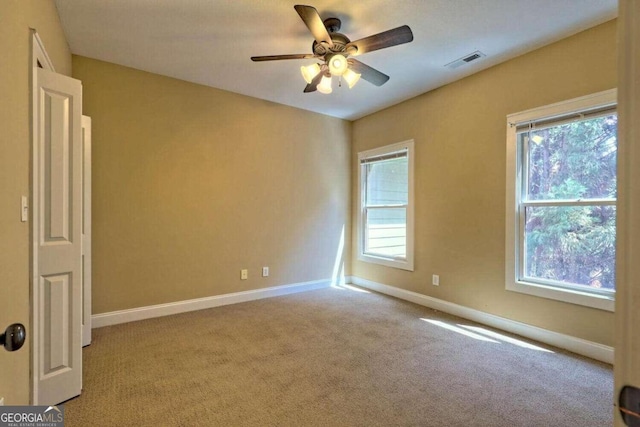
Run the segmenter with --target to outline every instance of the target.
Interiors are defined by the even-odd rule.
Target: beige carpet
[[[511,335],[497,336],[485,331],[461,327],[479,325],[389,297],[346,289],[329,288],[93,330],[93,345],[84,349],[84,394],[65,403],[66,426],[458,426],[606,426],[612,424],[612,367],[538,344],[552,353],[525,347]]]

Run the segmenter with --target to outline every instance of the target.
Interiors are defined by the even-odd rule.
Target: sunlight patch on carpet
[[[446,323],[441,321],[429,319],[421,318],[421,320],[440,327],[477,340],[495,343],[499,344],[500,342],[476,333],[468,331],[462,328],[452,325]]]
[[[342,290],[348,290],[361,293],[371,293],[370,291],[360,288],[346,284],[342,284],[340,285],[332,285],[331,287],[335,289]]]
[[[553,351],[531,344],[530,343],[513,338],[488,330],[484,328],[475,326],[471,326],[459,324],[458,326],[462,327],[487,336],[493,338],[524,348],[544,352],[553,353]]]

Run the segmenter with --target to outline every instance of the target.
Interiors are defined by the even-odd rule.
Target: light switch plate
[[[21,199],[21,222],[26,222],[28,219],[29,210],[28,203],[28,199],[26,196],[22,196]]]

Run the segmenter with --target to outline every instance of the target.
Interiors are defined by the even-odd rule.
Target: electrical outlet
[[[439,275],[434,275],[436,274],[432,275],[432,284],[435,286],[439,286]]]
[[[242,269],[241,272],[240,276],[241,280],[247,280],[248,278],[248,270],[246,269]]]
[[[269,275],[269,267],[267,266],[263,267],[262,268],[262,277],[268,277]]]

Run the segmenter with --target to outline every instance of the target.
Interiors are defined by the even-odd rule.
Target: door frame
[[[619,0],[618,33],[618,112],[619,120],[618,149],[618,198],[616,279],[615,346],[614,377],[615,388],[614,397],[614,423],[617,427],[625,425],[618,408],[618,397],[623,386],[628,385],[640,386],[640,340],[636,334],[640,323],[640,266],[637,261],[640,249],[640,169],[636,166],[640,160],[640,125],[637,120],[640,110],[640,82],[637,77],[640,66],[640,3],[635,0]]]
[[[82,332],[82,347],[90,345],[91,341],[91,330],[92,326],[91,315],[92,259],[92,252],[91,211],[92,207],[91,200],[91,175],[92,171],[91,167],[92,145],[91,126],[92,122],[91,117],[82,115],[81,119],[82,135],[82,230]]]
[[[33,72],[33,68],[37,68],[39,64],[41,68],[54,72],[55,70],[52,62],[49,57],[39,36],[36,30],[32,28],[30,28],[32,35],[32,84],[34,79]]]

